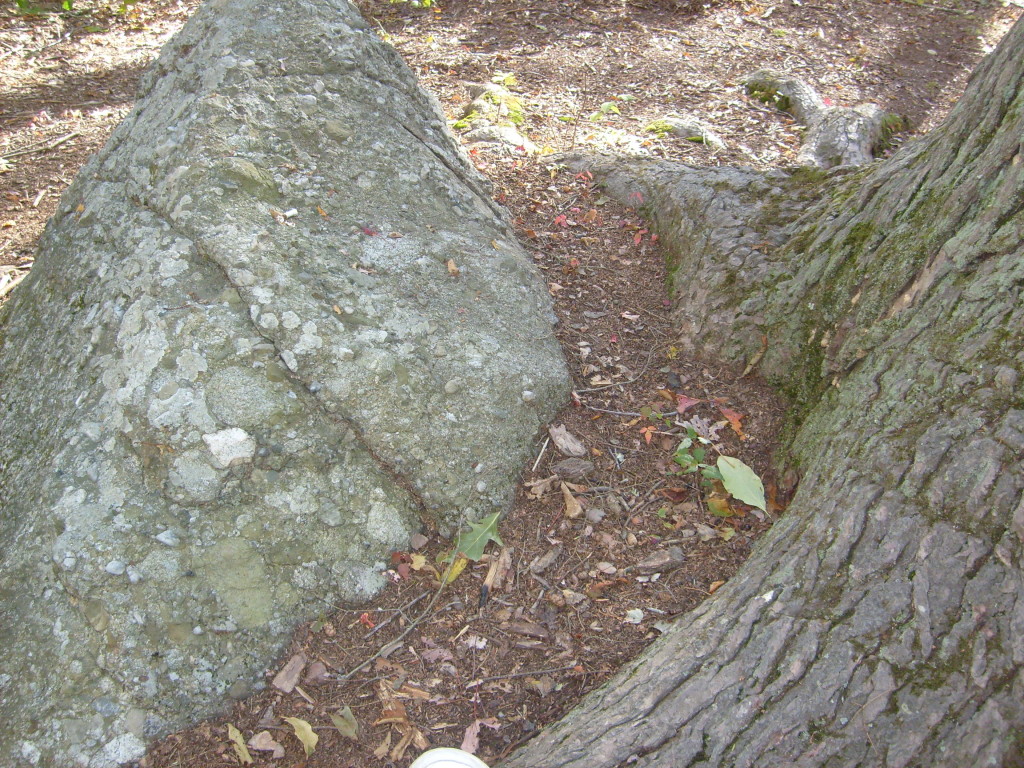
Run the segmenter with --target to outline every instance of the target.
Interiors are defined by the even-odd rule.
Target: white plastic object
[[[485,763],[475,756],[460,749],[448,748],[436,748],[423,753],[411,764],[409,768],[490,768]]]

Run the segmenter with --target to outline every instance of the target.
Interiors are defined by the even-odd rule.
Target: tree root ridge
[[[1001,120],[996,132],[977,141],[985,150],[963,152],[955,119],[885,163],[848,177],[757,174],[736,169],[695,169],[648,161],[602,158],[572,161],[591,172],[619,200],[642,199],[670,250],[681,345],[741,363],[769,338],[758,370],[792,397],[797,414],[782,462],[798,465],[804,477],[786,516],[763,538],[740,574],[599,693],[511,758],[507,765],[610,766],[924,766],[1001,765],[1021,758],[1024,723],[1024,505],[1024,415],[1018,389],[1024,370],[1024,304],[1021,293],[1021,168],[1019,146],[1024,110],[985,98],[986,90],[1024,81],[1024,22],[1019,23],[980,71],[954,115],[974,128]],[[773,248],[753,248],[750,240],[766,237],[783,241]],[[800,196],[814,201],[811,214],[797,215]],[[1021,72],[1008,77],[992,61]],[[638,712],[631,727],[620,714]]]
[[[896,115],[886,113],[874,104],[863,104],[852,107],[837,107],[829,105],[814,89],[802,80],[771,70],[760,70],[746,77],[744,83],[749,95],[792,115],[808,129],[797,159],[798,164],[826,169],[838,166],[861,165],[871,162],[876,153],[895,132],[904,128],[904,120]]]

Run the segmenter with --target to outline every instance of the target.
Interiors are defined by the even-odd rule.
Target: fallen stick
[[[80,133],[76,131],[59,138],[50,142],[42,141],[17,150],[0,155],[0,159],[7,159],[19,156],[53,149],[70,140],[80,135]]]

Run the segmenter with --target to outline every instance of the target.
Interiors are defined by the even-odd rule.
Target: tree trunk
[[[738,575],[581,706],[512,756],[503,766],[684,766],[1023,765],[1024,758],[1024,580],[1021,569],[1024,534],[1024,403],[1019,380],[1024,361],[1024,20],[977,70],[963,99],[942,127],[888,160],[854,172],[766,174],[724,169],[698,170],[604,160],[590,164],[613,192],[648,204],[674,254],[673,279],[680,341],[696,352],[754,366],[792,399],[792,424],[779,462],[802,475],[794,501]]]

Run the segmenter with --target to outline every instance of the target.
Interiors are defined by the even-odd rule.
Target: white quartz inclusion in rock
[[[240,428],[235,427],[202,436],[213,457],[215,465],[219,468],[226,468],[233,464],[250,460],[255,456],[256,444],[252,437]]]

